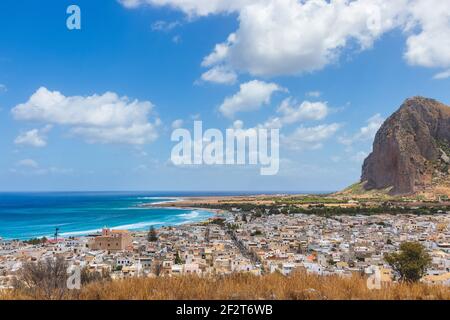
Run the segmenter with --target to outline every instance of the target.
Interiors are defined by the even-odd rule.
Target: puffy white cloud
[[[241,6],[255,1],[253,0],[119,0],[126,8],[135,8],[143,5],[164,6],[169,6],[180,10],[191,16],[206,16],[212,14],[231,12],[238,10]]]
[[[214,48],[213,52],[204,58],[201,64],[204,67],[209,67],[216,64],[220,63],[224,60],[226,59],[229,54],[229,50],[232,45],[236,42],[236,34],[232,33],[228,37],[227,41],[224,43],[216,44],[215,48]]]
[[[439,80],[450,78],[450,69],[445,71],[444,71],[437,74],[433,77],[434,79]]]
[[[410,1],[409,9],[411,16],[406,29],[413,30],[407,40],[407,49],[405,55],[406,60],[413,65],[429,67],[450,67],[450,1],[446,0],[418,0],[414,1]],[[420,30],[415,34],[415,29]]]
[[[326,102],[317,102],[303,101],[300,105],[296,106],[291,105],[296,102],[289,98],[283,101],[277,111],[283,115],[282,121],[285,123],[292,123],[304,120],[322,120],[327,116],[329,112],[328,107]]]
[[[178,119],[173,121],[171,126],[173,130],[174,129],[177,129],[182,127],[184,122],[182,119]]]
[[[214,67],[202,74],[201,79],[204,81],[222,84],[233,84],[237,81],[237,76],[235,72],[222,66],[217,66],[215,67]]]
[[[280,117],[272,117],[270,118],[262,124],[258,125],[259,128],[272,129],[280,129],[285,125]]]
[[[349,146],[358,141],[364,141],[373,140],[377,132],[385,120],[380,114],[376,114],[370,118],[366,121],[367,125],[363,127],[361,127],[357,133],[351,137],[340,137],[339,140],[342,144]]]
[[[66,125],[97,126],[126,126],[136,123],[144,123],[153,106],[150,102],[140,102],[136,100],[131,102],[125,97],[118,97],[116,93],[108,92],[102,95],[95,95],[86,97],[80,96],[75,96],[67,97],[56,91],[49,91],[46,87],[41,87],[32,95],[26,103],[18,105],[12,109],[13,116],[19,120],[26,120],[43,121],[51,123]]]
[[[352,43],[357,43],[361,51],[370,48],[377,39],[385,32],[400,24],[401,18],[406,0],[372,0],[338,1],[313,0],[309,1],[288,0],[256,1],[244,4],[238,9],[240,26],[225,43],[217,45],[212,54],[205,59],[209,65],[216,63],[225,63],[236,69],[246,71],[254,75],[267,76],[290,74],[297,74],[319,70],[336,61],[343,50]]]
[[[129,144],[142,145],[153,141],[158,138],[158,134],[156,128],[159,124],[145,123],[140,124],[132,124],[131,126],[123,127],[76,127],[71,130],[72,133],[84,137],[87,142],[92,144],[97,143],[114,143]]]
[[[324,141],[332,137],[341,127],[341,125],[337,123],[330,124],[326,124],[320,125],[313,127],[300,127],[296,129],[293,133],[287,136],[282,136],[281,140],[283,145],[290,149],[294,150],[317,149],[322,147]]]
[[[12,113],[16,120],[38,121],[53,124],[69,126],[73,134],[83,136],[89,143],[111,143],[144,144],[154,141],[158,135],[157,129],[160,124],[160,120],[156,118],[152,123],[148,119],[153,108],[152,104],[147,101],[141,102],[137,100],[131,101],[126,97],[119,97],[116,93],[108,92],[102,95],[82,96],[71,96],[67,97],[57,91],[49,91],[46,87],[41,87],[31,96],[27,102],[16,106],[12,109]]]
[[[141,5],[144,2],[141,0],[119,0],[120,3],[127,8],[135,8]]]
[[[293,151],[300,151],[320,149],[326,141],[333,137],[342,126],[340,123],[332,123],[330,124],[323,124],[311,127],[307,127],[301,126],[297,128],[291,133],[286,135],[284,134],[280,134],[280,146]],[[256,137],[259,129],[282,129],[282,124],[272,119],[272,122],[269,121],[265,123],[257,125],[254,127],[245,128],[243,121],[239,120],[234,121],[231,128],[237,130],[235,134],[242,137]]]
[[[33,129],[20,134],[14,141],[15,144],[31,146],[36,147],[45,147],[47,144],[47,138],[46,134],[50,131],[52,127],[51,125],[48,125],[41,129]]]
[[[235,129],[242,129],[244,128],[244,124],[242,120],[235,120],[233,123],[233,124],[232,128]]]
[[[240,85],[240,90],[235,95],[226,98],[219,108],[219,111],[225,116],[231,118],[238,112],[245,112],[257,110],[263,105],[270,103],[272,94],[277,91],[284,91],[286,90],[274,83],[267,83],[262,81],[254,80]]]
[[[329,112],[328,106],[326,102],[315,102],[305,101],[299,104],[291,98],[287,98],[282,101],[276,112],[280,115],[278,116],[269,118],[267,121],[257,127],[263,128],[272,129],[281,129],[283,126],[303,121],[309,121],[311,120],[316,121],[325,119]]]
[[[404,31],[407,39],[405,58],[412,65],[446,68],[450,67],[450,39],[447,35],[450,31],[450,2],[439,0],[218,0],[120,0],[128,8],[146,4],[157,6],[168,6],[182,11],[189,16],[206,16],[211,14],[236,13],[239,21],[239,28],[231,34],[225,42],[216,45],[212,53],[205,58],[202,65],[209,67],[219,64],[256,75],[267,76],[297,74],[319,70],[338,60],[343,51],[358,45],[358,51],[370,49],[376,40],[389,31],[396,29]]]

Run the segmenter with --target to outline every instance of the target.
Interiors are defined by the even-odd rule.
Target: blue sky
[[[358,180],[363,159],[370,152],[374,134],[384,119],[397,109],[406,98],[420,94],[450,104],[450,44],[435,35],[450,32],[449,4],[444,1],[436,2],[436,6],[444,6],[432,19],[423,8],[424,0],[396,0],[397,6],[387,6],[385,0],[371,2],[380,5],[379,26],[371,29],[363,18],[371,19],[377,6],[368,8],[368,1],[341,2],[315,0],[315,7],[292,0],[221,1],[161,0],[44,1],[3,0],[0,7],[0,190],[166,190],[319,191],[338,190]],[[247,129],[281,120],[280,172],[274,176],[260,176],[258,167],[176,167],[168,161],[174,142],[169,141],[174,123],[192,131],[194,119],[201,119],[205,128],[225,129],[242,122]],[[68,30],[66,8],[75,3],[81,8],[81,30]],[[244,101],[244,105],[234,104],[233,96]],[[246,103],[254,104],[251,111],[245,111]],[[45,112],[35,111],[51,105]],[[223,107],[227,98],[233,102]],[[137,113],[128,112],[130,105]]]

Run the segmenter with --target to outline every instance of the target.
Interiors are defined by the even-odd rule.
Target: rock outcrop
[[[389,189],[391,195],[411,194],[426,190],[443,181],[448,181],[449,174],[450,152],[450,107],[435,100],[421,97],[415,97],[406,100],[399,110],[386,120],[377,133],[373,146],[373,151],[364,161],[361,180],[366,190],[381,189]]]

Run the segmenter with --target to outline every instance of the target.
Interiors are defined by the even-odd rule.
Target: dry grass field
[[[308,275],[302,272],[298,272],[288,277],[278,274],[271,274],[258,277],[247,274],[237,274],[225,277],[200,278],[195,276],[144,278],[135,278],[117,281],[111,281],[95,282],[83,287],[78,291],[67,291],[62,298],[67,299],[96,300],[191,300],[218,299],[249,299],[253,300],[264,299],[272,300],[276,299],[299,300],[389,300],[450,300],[450,291],[449,287],[431,286],[420,284],[397,283],[378,290],[369,290],[366,285],[366,279],[358,275],[348,278],[344,278],[336,276],[320,276]],[[27,293],[18,290],[0,293],[0,299],[45,299],[39,292]]]

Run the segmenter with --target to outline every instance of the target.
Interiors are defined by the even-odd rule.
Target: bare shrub
[[[18,276],[14,284],[15,289],[21,291],[26,295],[38,299],[62,299],[67,291],[67,280],[68,276],[67,272],[68,264],[62,257],[58,257],[54,258],[50,258],[36,262],[29,262],[25,263]]]

